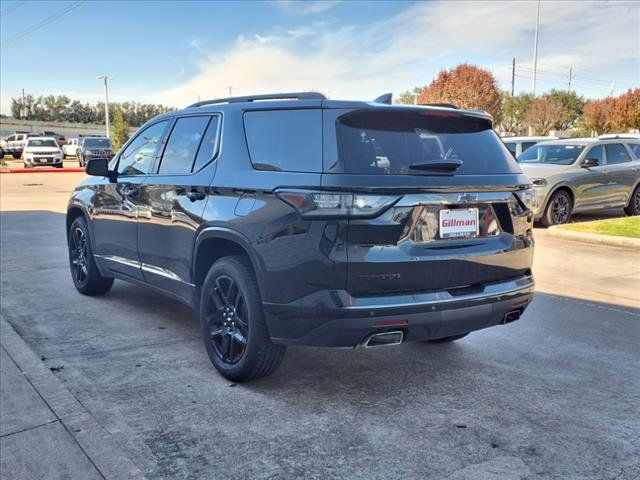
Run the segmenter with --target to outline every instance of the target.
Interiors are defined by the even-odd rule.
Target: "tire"
[[[631,216],[636,216],[640,215],[640,184],[634,190],[632,195],[629,201],[629,203],[624,209],[626,215]]]
[[[68,243],[69,258],[71,274],[76,289],[81,293],[89,296],[100,295],[104,294],[110,290],[114,282],[113,278],[102,276],[99,271],[94,258],[89,234],[85,217],[81,216],[74,220],[69,230]]]
[[[3,150],[1,148],[0,151],[0,160],[4,159],[4,155],[5,155]]]
[[[282,362],[286,350],[286,346],[276,345],[271,342],[265,321],[260,294],[254,272],[248,258],[241,256],[226,256],[215,262],[206,276],[200,297],[199,315],[202,335],[207,353],[212,363],[222,376],[234,382],[243,382],[260,378],[271,374]]]
[[[56,168],[63,168],[63,164],[61,163],[59,164],[58,165],[57,163]]]
[[[455,341],[463,338],[467,336],[470,332],[466,333],[437,339],[429,340],[429,343],[446,343]]]
[[[565,224],[570,220],[573,206],[571,196],[564,190],[558,190],[550,197],[543,216],[541,220],[543,224],[547,227],[554,225]]]

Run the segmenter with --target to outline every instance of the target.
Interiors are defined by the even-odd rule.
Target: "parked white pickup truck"
[[[74,156],[74,158],[77,154],[77,151],[79,147],[79,139],[77,138],[69,138],[66,144],[62,145],[62,150],[65,157],[65,158],[69,156]]]

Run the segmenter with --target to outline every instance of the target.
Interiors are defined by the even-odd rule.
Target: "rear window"
[[[322,171],[322,112],[316,108],[306,110],[287,110],[249,111],[244,114],[244,120],[247,142],[252,163],[255,169],[262,170],[317,173]]]
[[[413,168],[418,165],[458,159],[463,162],[454,174],[494,174],[519,173],[519,169],[512,155],[485,119],[464,116],[454,113],[434,114],[430,112],[393,112],[369,109],[364,109],[345,114],[337,119],[336,134],[338,146],[338,161],[344,173],[386,175],[429,175],[432,171]]]

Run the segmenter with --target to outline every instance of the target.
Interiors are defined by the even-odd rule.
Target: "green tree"
[[[423,89],[419,87],[414,87],[413,90],[408,90],[399,94],[397,98],[394,99],[394,103],[399,104],[407,104],[409,105],[416,104],[419,97]]]
[[[501,126],[505,131],[515,133],[519,135],[526,134],[527,125],[526,118],[532,99],[531,94],[521,93],[516,96],[505,95],[503,98]]]
[[[575,127],[579,119],[582,117],[585,104],[585,99],[574,92],[551,89],[545,96],[560,102],[564,108],[565,116],[563,120],[558,124],[554,126],[554,128],[564,130]]]
[[[120,106],[116,106],[113,117],[113,130],[112,139],[114,146],[115,150],[118,150],[125,144],[129,137],[129,127],[127,123],[124,118],[123,110]]]

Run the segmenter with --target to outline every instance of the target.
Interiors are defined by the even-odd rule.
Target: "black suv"
[[[76,288],[85,295],[105,294],[116,278],[148,286],[192,306],[198,315],[208,356],[222,375],[237,382],[269,375],[281,363],[287,344],[343,347],[395,345],[405,341],[451,341],[479,329],[516,320],[532,300],[534,285],[531,269],[533,250],[532,226],[534,197],[528,179],[493,130],[491,117],[483,112],[436,106],[397,106],[384,102],[332,101],[315,92],[214,99],[154,118],[142,127],[110,162],[97,158],[88,164],[87,173],[96,177],[83,182],[71,196],[66,219],[71,272]]]
[[[110,139],[106,137],[96,136],[88,136],[80,138],[78,148],[76,154],[78,161],[80,167],[86,167],[89,162],[96,158],[101,158],[111,160],[114,156],[112,143]]]

